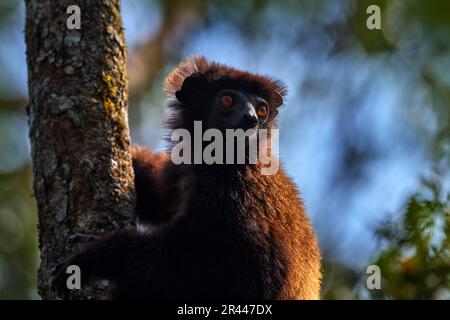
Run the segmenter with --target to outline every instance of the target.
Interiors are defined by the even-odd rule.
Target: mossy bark
[[[66,24],[68,18],[67,7],[75,3],[70,0],[26,0],[26,30],[29,100],[28,108],[34,180],[34,189],[39,215],[39,236],[41,263],[38,273],[38,290],[43,299],[57,298],[49,284],[51,270],[56,264],[81,247],[81,243],[68,241],[68,237],[74,234],[101,234],[115,229],[129,226],[132,222],[135,201],[134,190],[134,180],[131,161],[127,113],[128,85],[126,70],[126,49],[121,21],[119,0],[79,0],[75,2],[81,8],[81,29],[69,30]],[[91,287],[73,291],[72,298],[90,299],[103,297],[107,283],[98,283]]]

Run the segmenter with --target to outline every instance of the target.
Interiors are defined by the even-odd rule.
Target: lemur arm
[[[165,206],[164,196],[162,191],[163,187],[160,183],[162,169],[168,160],[169,156],[163,153],[155,153],[148,149],[137,146],[133,146],[132,150],[133,166],[135,175],[136,201],[136,210],[137,220],[139,224],[159,224],[169,219],[169,215],[167,212],[167,203]]]
[[[120,281],[120,279],[132,279],[140,276],[139,270],[146,259],[151,259],[152,247],[151,243],[152,239],[143,236],[133,230],[122,230],[97,239],[88,245],[80,252],[74,255],[57,268],[52,282],[55,290],[60,293],[67,293],[67,289],[66,280],[70,275],[65,272],[70,265],[75,265],[79,267],[81,272],[81,282],[82,286],[86,285],[91,279],[105,279],[115,281]]]

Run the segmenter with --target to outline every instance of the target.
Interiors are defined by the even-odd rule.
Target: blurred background
[[[450,1],[381,1],[327,0],[304,1],[205,1],[122,0],[122,14],[129,51],[130,104],[129,113],[133,142],[160,149],[165,147],[162,142],[165,98],[161,90],[164,76],[184,57],[196,54],[254,72],[268,74],[285,82],[290,90],[280,117],[280,155],[288,173],[298,185],[319,237],[324,259],[324,277],[322,295],[324,299],[418,298],[429,299],[450,299],[450,160]],[[36,225],[36,210],[31,184],[30,150],[25,110],[27,99],[27,77],[24,37],[24,2],[17,0],[1,0],[0,8],[0,299],[38,299],[35,277],[39,260]],[[366,269],[372,263],[381,268],[382,282],[380,290],[368,290]],[[376,3],[381,9],[381,30],[368,30],[366,7]]]

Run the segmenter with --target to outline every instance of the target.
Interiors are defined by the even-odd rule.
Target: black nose
[[[244,115],[244,120],[248,128],[255,128],[258,123],[258,118],[254,115],[248,113]]]

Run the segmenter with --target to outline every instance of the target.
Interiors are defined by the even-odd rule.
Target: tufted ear
[[[274,99],[274,103],[273,101],[275,107],[277,108],[283,104],[283,98],[281,94],[277,91],[275,91],[273,99]]]
[[[175,95],[177,99],[181,102],[185,102],[190,99],[189,98],[194,96],[198,91],[202,85],[204,83],[205,79],[203,74],[199,72],[196,72],[185,78],[182,84],[181,89],[175,92]]]

